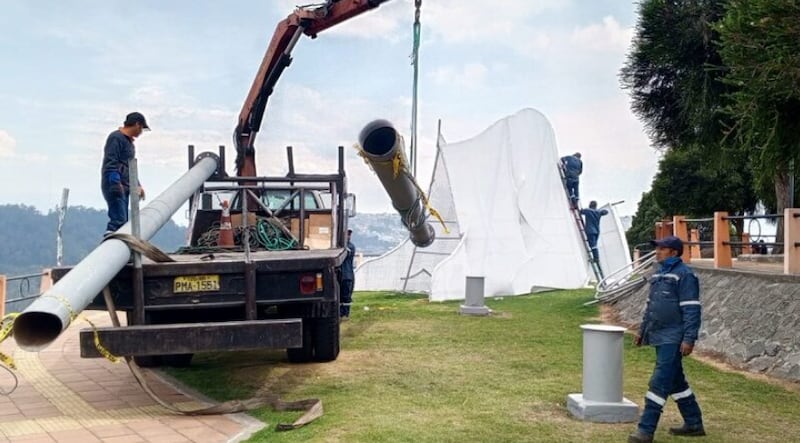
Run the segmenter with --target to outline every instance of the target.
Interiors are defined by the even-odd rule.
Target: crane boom
[[[234,141],[237,151],[236,167],[238,176],[256,176],[254,141],[260,128],[268,100],[282,72],[291,62],[291,53],[298,40],[304,34],[315,39],[317,34],[337,24],[375,8],[388,0],[329,0],[323,4],[300,7],[278,24],[240,112],[234,135]]]

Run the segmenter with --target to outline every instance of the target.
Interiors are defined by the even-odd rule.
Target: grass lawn
[[[281,433],[273,431],[275,423],[294,421],[301,413],[258,410],[251,414],[269,425],[249,441],[299,442],[316,441],[375,442],[624,442],[636,424],[611,425],[579,422],[566,411],[566,394],[581,392],[582,362],[581,323],[597,323],[598,308],[581,306],[591,297],[590,291],[561,291],[543,294],[487,300],[487,305],[496,312],[490,318],[459,317],[457,303],[429,303],[426,298],[385,293],[355,293],[352,320],[342,324],[342,351],[337,361],[323,364],[289,365],[283,352],[223,353],[196,356],[191,368],[169,370],[178,379],[218,400],[250,397],[258,388],[278,393],[286,401],[318,396],[323,402],[326,415],[302,429]],[[800,441],[800,394],[734,373],[724,372],[690,358],[684,362],[690,383],[698,396],[709,436],[703,439],[671,438],[665,430],[681,421],[674,402],[668,401],[656,441],[759,442]],[[634,348],[626,336],[624,396],[642,406],[654,360],[653,348]]]

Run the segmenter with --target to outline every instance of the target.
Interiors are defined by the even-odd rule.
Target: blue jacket
[[[104,149],[104,154],[101,173],[103,186],[121,184],[125,189],[129,189],[129,161],[135,157],[135,148],[132,140],[120,131],[116,130],[108,136]]]
[[[608,210],[604,209],[599,210],[590,208],[585,208],[580,211],[584,218],[585,232],[588,234],[599,234],[600,232],[599,226],[601,217],[608,214]]]
[[[561,160],[564,166],[565,174],[566,178],[577,179],[582,172],[582,161],[578,158],[573,155],[561,157]]]
[[[347,242],[347,256],[342,264],[341,269],[342,280],[354,280],[354,257],[356,252],[356,248],[352,242]]]
[[[689,267],[685,265],[679,257],[671,257],[662,263],[658,272],[651,277],[649,295],[639,334],[643,344],[657,345],[687,343],[693,345],[697,339],[701,322],[701,306],[699,298],[699,283],[697,278]]]

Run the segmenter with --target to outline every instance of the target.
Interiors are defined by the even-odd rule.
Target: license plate
[[[180,276],[175,278],[173,288],[173,293],[203,292],[220,291],[219,275],[194,275],[192,276]]]

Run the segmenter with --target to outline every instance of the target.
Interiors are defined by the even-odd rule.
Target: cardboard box
[[[242,226],[243,222],[243,214],[231,214],[231,223],[234,228]],[[252,213],[247,214],[248,225],[253,226],[256,224],[256,214]]]
[[[304,244],[311,249],[329,249],[331,246],[332,232],[332,218],[330,214],[309,214],[304,226],[305,235]],[[293,218],[291,222],[290,230],[295,237],[299,239],[299,219]]]

